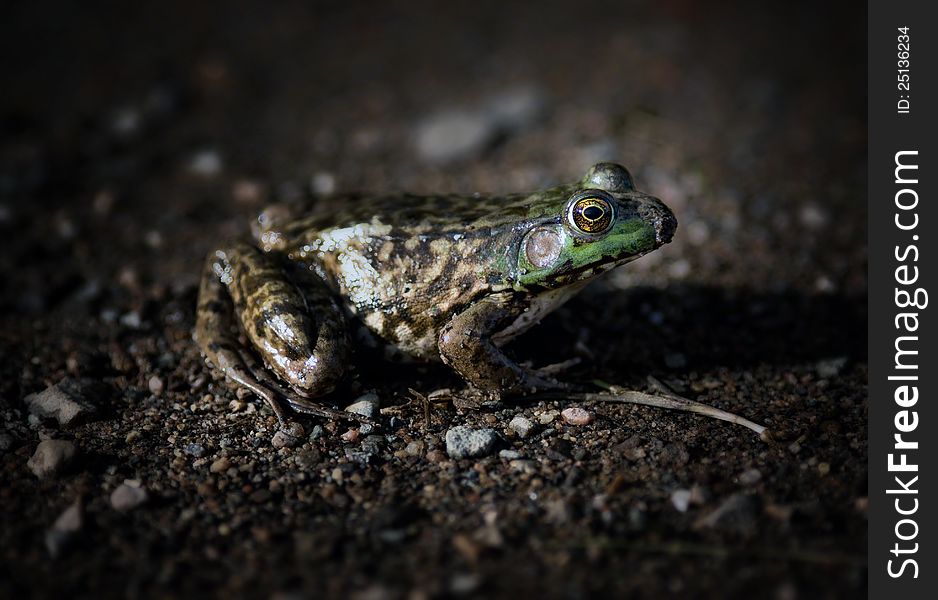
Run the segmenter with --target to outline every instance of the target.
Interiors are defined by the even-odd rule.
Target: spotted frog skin
[[[353,342],[378,345],[393,357],[446,363],[476,389],[495,395],[557,389],[561,383],[514,363],[501,347],[582,289],[594,276],[636,259],[670,241],[677,225],[674,215],[660,200],[636,190],[626,168],[609,162],[594,165],[580,181],[532,193],[497,196],[436,196],[392,195],[346,201],[345,212],[292,215],[274,207],[263,212],[254,227],[254,243],[235,242],[209,254],[201,281],[195,338],[207,360],[228,377],[264,397],[283,421],[279,398],[300,412],[336,417],[335,412],[309,399],[329,393],[342,380]],[[235,326],[245,335],[248,345],[238,342]]]

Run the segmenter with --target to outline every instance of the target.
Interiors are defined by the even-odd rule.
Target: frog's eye
[[[566,217],[567,223],[573,228],[574,232],[582,235],[595,236],[605,234],[611,227],[615,217],[613,200],[608,194],[599,190],[585,190],[575,195],[569,202]]]

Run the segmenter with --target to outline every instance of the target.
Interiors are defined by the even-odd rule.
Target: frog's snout
[[[654,228],[655,234],[655,242],[657,246],[669,243],[672,239],[677,227],[677,221],[672,211],[662,202],[653,196],[643,195],[638,202],[638,210],[639,214],[644,221],[651,224]]]
[[[655,219],[656,243],[662,245],[670,242],[672,239],[677,227],[677,221],[673,213],[666,207],[662,203],[662,213],[659,217]]]

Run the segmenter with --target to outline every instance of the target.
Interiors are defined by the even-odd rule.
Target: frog
[[[329,205],[294,211],[276,205],[261,212],[252,225],[252,237],[230,242],[209,253],[200,279],[194,339],[208,364],[229,379],[265,399],[282,425],[298,426],[287,414],[284,404],[297,412],[331,418],[369,419],[332,408],[321,401],[343,381],[353,349],[360,345],[381,349],[389,359],[445,363],[473,390],[497,398],[566,389],[569,385],[512,359],[504,347],[603,274],[670,243],[678,225],[673,212],[658,198],[637,190],[630,171],[616,162],[594,163],[580,180],[529,193],[453,195],[383,194],[335,197]]]

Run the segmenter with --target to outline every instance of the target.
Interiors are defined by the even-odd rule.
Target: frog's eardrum
[[[539,268],[547,268],[553,265],[559,256],[563,247],[562,233],[556,228],[541,227],[533,230],[528,235],[525,240],[525,251],[528,261],[533,265]]]

